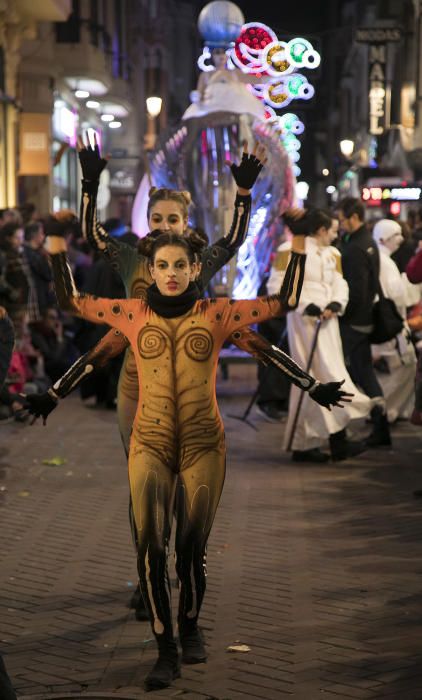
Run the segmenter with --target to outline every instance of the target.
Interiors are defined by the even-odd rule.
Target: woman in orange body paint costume
[[[159,651],[157,662],[145,681],[146,689],[167,687],[180,673],[178,653],[173,633],[167,563],[176,479],[180,479],[184,493],[183,506],[178,511],[176,537],[176,570],[181,583],[178,619],[183,661],[205,661],[206,655],[197,622],[205,590],[205,569],[206,545],[221,494],[225,475],[225,450],[224,431],[215,396],[215,378],[219,352],[225,340],[232,334],[241,334],[243,328],[256,321],[263,321],[285,312],[288,306],[281,300],[295,297],[295,280],[288,280],[278,295],[243,301],[227,299],[200,299],[197,285],[193,283],[198,271],[196,260],[201,248],[194,238],[183,238],[174,234],[162,234],[152,242],[149,269],[155,282],[147,291],[147,299],[110,300],[78,295],[64,254],[65,243],[56,237],[49,241],[58,298],[62,307],[73,313],[96,323],[106,323],[124,335],[131,344],[136,364],[139,384],[139,400],[131,438],[129,457],[129,480],[138,542],[138,568],[142,591]]]

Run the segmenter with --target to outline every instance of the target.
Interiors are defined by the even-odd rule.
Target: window
[[[59,22],[55,23],[56,35],[56,43],[80,43],[80,4],[79,0],[73,0],[72,5],[72,12],[67,21],[65,22]]]

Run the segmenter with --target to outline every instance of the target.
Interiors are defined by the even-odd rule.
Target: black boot
[[[170,686],[173,680],[180,677],[180,662],[176,642],[173,637],[170,639],[157,636],[157,640],[159,653],[158,658],[153,668],[146,677],[144,682],[144,686],[147,691],[162,689]]]
[[[372,432],[366,440],[366,445],[369,447],[388,446],[392,445],[389,426],[386,414],[381,406],[377,405],[371,411],[371,416],[373,424]]]
[[[302,451],[298,450],[294,450],[292,454],[292,460],[296,462],[302,462],[323,463],[329,461],[329,455],[324,453],[318,448],[311,449]]]
[[[352,458],[365,451],[366,447],[364,443],[359,441],[354,442],[347,439],[345,428],[343,430],[330,434],[329,438],[331,454],[333,461],[341,461],[350,458]]]
[[[179,624],[179,637],[182,648],[182,662],[188,664],[206,663],[207,656],[202,634],[196,622],[193,624]]]

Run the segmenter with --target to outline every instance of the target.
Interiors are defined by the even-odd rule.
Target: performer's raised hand
[[[81,136],[78,137],[78,153],[82,171],[83,179],[90,181],[98,181],[102,172],[107,165],[109,159],[101,157],[99,146],[95,132],[93,138],[94,144],[92,145],[86,132],[85,137],[86,144]]]
[[[341,388],[344,383],[344,380],[340,382],[317,383],[309,392],[312,399],[316,401],[320,405],[330,410],[332,406],[344,407],[344,403],[350,403],[354,394],[343,391]]]
[[[248,151],[248,142],[244,140],[242,158],[239,165],[230,161],[225,162],[230,168],[239,191],[239,194],[245,195],[249,194],[267,160],[266,155],[266,148],[256,142],[251,155]]]

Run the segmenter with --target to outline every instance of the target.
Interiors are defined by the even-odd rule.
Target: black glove
[[[341,304],[339,302],[333,301],[326,306],[326,309],[331,311],[336,314],[340,312],[342,308]]]
[[[242,189],[251,190],[257,179],[263,167],[263,165],[261,161],[253,155],[244,152],[241,161],[239,165],[232,163],[230,167],[232,173],[237,186]]]
[[[331,406],[341,406],[340,402],[343,401],[349,402],[350,400],[348,397],[352,396],[352,394],[342,391],[341,387],[344,381],[339,382],[317,383],[309,391],[310,397],[320,405],[329,409],[329,411]]]
[[[34,417],[31,423],[31,425],[41,416],[43,420],[43,425],[46,425],[46,421],[49,414],[58,406],[58,401],[51,396],[48,392],[41,394],[30,394],[26,395],[23,407],[30,414]]]
[[[85,147],[79,151],[79,159],[81,166],[83,179],[90,181],[98,181],[102,172],[107,165],[107,160],[101,157],[98,145],[93,147],[90,145]]]
[[[313,317],[320,317],[322,313],[320,307],[313,303],[311,303],[306,307],[304,311],[304,315],[307,315]]]

